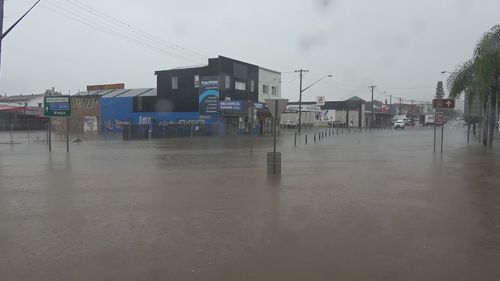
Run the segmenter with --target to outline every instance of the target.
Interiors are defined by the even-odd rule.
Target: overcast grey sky
[[[500,0],[394,0],[366,1],[342,0],[331,1],[321,0],[144,0],[140,1],[124,0],[42,0],[43,5],[38,6],[3,42],[0,78],[0,94],[39,93],[53,86],[65,93],[74,93],[90,84],[124,82],[128,88],[156,87],[154,71],[180,66],[206,63],[206,59],[186,55],[183,51],[166,49],[176,55],[156,51],[115,37],[116,33],[105,32],[72,20],[62,15],[112,28],[110,23],[102,22],[93,14],[73,3],[80,2],[167,41],[209,57],[223,55],[283,72],[282,96],[295,100],[298,96],[298,75],[290,72],[301,67],[310,70],[305,79],[305,85],[326,74],[334,74],[333,79],[323,81],[306,92],[305,100],[312,100],[318,95],[324,95],[329,100],[345,99],[355,94],[368,100],[370,94],[369,85],[378,85],[374,96],[384,100],[381,90],[399,97],[420,100],[431,100],[437,81],[447,79],[439,73],[443,70],[453,70],[455,66],[470,57],[475,43],[483,33],[499,22]],[[36,0],[10,0],[5,3],[4,30]],[[132,37],[141,40],[136,33]]]

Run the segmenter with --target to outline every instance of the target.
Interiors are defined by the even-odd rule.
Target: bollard
[[[305,143],[307,146],[307,135],[305,135]]]
[[[294,138],[294,146],[297,146],[297,131],[295,131]]]
[[[336,134],[338,134],[338,126],[336,129]]]
[[[316,142],[316,134],[314,134],[314,142]]]

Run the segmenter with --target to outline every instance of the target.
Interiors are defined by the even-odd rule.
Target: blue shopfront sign
[[[242,107],[241,102],[239,101],[222,101],[224,102],[220,102],[220,110],[223,111],[241,111]]]

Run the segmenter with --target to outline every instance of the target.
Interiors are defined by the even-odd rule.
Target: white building
[[[7,104],[13,106],[18,106],[37,107],[42,108],[43,106],[44,98],[44,94],[33,94],[29,95],[22,95],[6,96],[4,97],[0,96],[0,103]]]
[[[265,99],[276,99],[281,98],[281,73],[276,71],[260,67],[259,68],[259,91],[258,102],[265,102]]]

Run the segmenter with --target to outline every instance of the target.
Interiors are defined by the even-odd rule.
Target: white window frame
[[[246,83],[244,82],[239,81],[235,81],[235,90],[247,91],[246,90]]]
[[[178,80],[178,76],[172,76],[171,79],[171,89],[179,89]]]
[[[194,86],[195,88],[199,88],[200,86],[200,76],[199,74],[195,74],[194,77]]]

